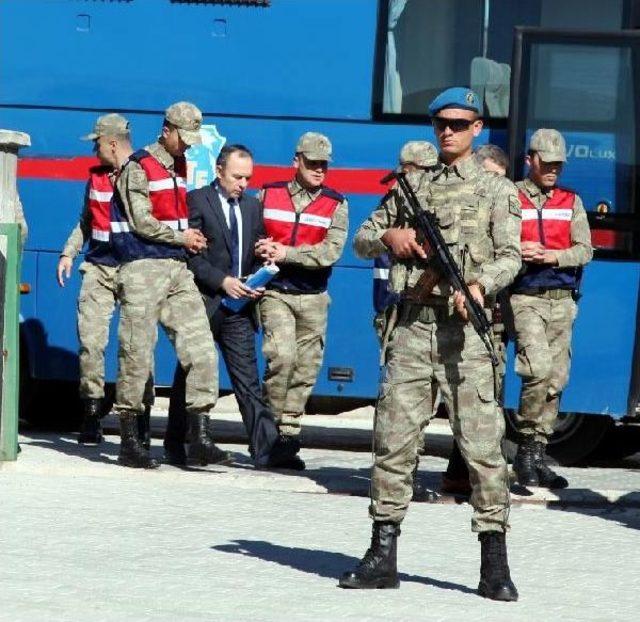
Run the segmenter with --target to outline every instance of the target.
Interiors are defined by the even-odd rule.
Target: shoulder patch
[[[340,202],[344,201],[345,197],[336,191],[332,189],[325,186],[323,186],[322,189],[322,194],[328,197],[336,200]]]
[[[522,217],[522,211],[520,201],[517,196],[510,195],[509,198],[509,213],[520,218]]]

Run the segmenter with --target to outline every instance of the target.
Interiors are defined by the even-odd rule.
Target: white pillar
[[[0,223],[16,223],[24,225],[24,219],[18,194],[16,181],[17,173],[18,150],[22,147],[27,147],[31,145],[30,136],[26,133],[9,130],[0,129]]]

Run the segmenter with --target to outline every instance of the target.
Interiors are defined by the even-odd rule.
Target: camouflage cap
[[[538,129],[531,137],[529,145],[529,150],[537,153],[543,162],[567,162],[565,139],[557,130],[551,129]]]
[[[109,136],[120,135],[129,133],[129,123],[126,118],[119,114],[115,113],[109,113],[98,118],[92,132],[86,135],[81,137],[81,140],[93,141],[102,136]]]
[[[399,158],[400,164],[412,163],[421,167],[431,167],[436,165],[438,161],[438,154],[437,150],[433,144],[427,141],[409,141],[402,147]]]
[[[331,161],[332,149],[332,145],[329,139],[322,134],[314,132],[307,132],[300,137],[296,146],[296,153],[303,153],[309,160]]]
[[[180,138],[188,145],[202,144],[202,139],[200,134],[200,130],[202,123],[202,113],[194,104],[182,101],[173,104],[166,109],[165,114],[165,120],[177,128]]]

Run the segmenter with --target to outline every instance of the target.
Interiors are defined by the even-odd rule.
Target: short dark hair
[[[223,146],[216,160],[216,165],[224,169],[230,156],[235,153],[239,154],[239,157],[248,158],[253,159],[253,154],[247,147],[241,144],[232,144]]]
[[[508,169],[509,162],[507,154],[498,146],[493,144],[487,144],[478,148],[475,153],[478,163],[482,164],[485,159],[491,159],[496,164],[502,167],[506,170]]]

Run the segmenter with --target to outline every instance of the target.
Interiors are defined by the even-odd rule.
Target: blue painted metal
[[[4,0],[0,4],[0,126],[20,129],[32,135],[33,146],[26,155],[34,158],[89,156],[90,145],[77,140],[93,126],[97,113],[122,109],[132,123],[135,145],[150,144],[158,134],[162,110],[175,99],[194,100],[205,112],[205,123],[214,124],[228,141],[250,145],[259,164],[288,166],[295,143],[302,132],[315,129],[332,137],[336,168],[391,169],[403,143],[411,139],[435,140],[430,126],[382,123],[372,121],[373,69],[378,3],[373,0],[274,0],[270,9],[214,5],[176,4],[163,0],[136,0],[132,2],[71,2],[67,0]],[[30,367],[37,378],[77,378],[75,307],[79,284],[77,271],[63,291],[53,279],[59,250],[78,217],[85,185],[79,181],[20,179],[19,188],[31,230],[23,260],[23,280],[32,284],[32,295],[22,297],[23,337],[28,347]],[[586,269],[580,312],[576,326],[572,380],[563,397],[562,409],[625,415],[635,331],[640,266],[635,262],[596,261]],[[331,304],[325,361],[316,386],[316,394],[375,397],[379,372],[377,342],[372,328],[372,263],[355,258],[349,242],[330,282]],[[601,135],[572,135],[568,137],[570,157],[562,181],[582,193],[588,206],[605,198],[624,209],[614,177],[629,173],[614,167],[607,153],[616,148],[615,139]],[[159,384],[170,384],[175,363],[171,347],[162,335],[156,353],[156,376]],[[351,236],[380,198],[373,194],[350,194]],[[341,384],[328,380],[328,367],[353,367],[354,382]],[[115,319],[106,361],[109,380],[115,379]],[[504,130],[485,129],[477,142],[507,143]],[[517,400],[518,383],[510,371],[507,384],[507,405],[514,406]],[[37,36],[25,37],[35,18],[43,25]],[[224,371],[220,385],[229,386]]]

